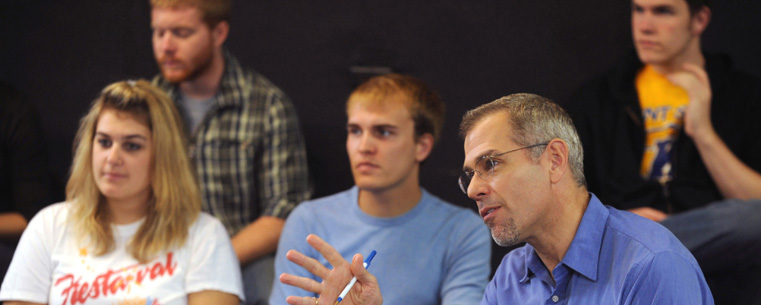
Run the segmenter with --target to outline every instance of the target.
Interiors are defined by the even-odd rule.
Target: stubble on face
[[[179,8],[153,8],[151,14],[151,26],[153,31],[152,38],[154,57],[162,75],[169,83],[178,83],[195,80],[208,71],[212,65],[216,48],[212,29],[203,21],[202,14],[197,7],[181,7]]]
[[[509,217],[503,223],[499,224],[495,224],[495,221],[492,219],[486,222],[487,227],[489,228],[493,239],[499,246],[506,247],[510,247],[515,245],[519,243],[521,239],[519,231],[515,222],[513,218]]]
[[[169,82],[174,84],[194,80],[207,71],[211,65],[213,56],[213,44],[211,41],[203,47],[198,49],[198,52],[193,57],[185,59],[179,58],[173,55],[162,54],[158,57],[157,62],[164,78]],[[179,68],[171,68],[165,64],[176,61],[182,64]]]

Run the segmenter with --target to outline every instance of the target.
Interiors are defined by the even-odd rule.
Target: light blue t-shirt
[[[407,304],[424,305],[428,304],[465,305],[477,304],[482,297],[490,272],[491,238],[487,228],[473,211],[447,203],[424,190],[421,200],[412,210],[398,217],[386,218],[373,217],[363,212],[358,205],[358,189],[356,186],[348,190],[326,197],[302,203],[291,213],[282,232],[275,261],[275,276],[285,273],[321,280],[299,266],[287,260],[285,253],[293,249],[318,260],[325,265],[332,268],[326,260],[305,241],[310,232],[318,235],[337,249],[346,260],[350,261],[354,254],[359,253],[366,257],[372,250],[378,251],[369,269],[377,279],[386,304]],[[270,299],[270,305],[286,304],[286,296],[316,296],[311,293],[298,288],[282,284],[276,278]]]
[[[702,272],[693,256],[674,236],[671,232],[659,224],[631,213],[604,206],[593,193],[591,199],[568,251],[553,272],[556,284],[531,245],[526,245],[505,255],[480,304],[484,305],[527,304],[675,304],[705,305],[715,304]]]

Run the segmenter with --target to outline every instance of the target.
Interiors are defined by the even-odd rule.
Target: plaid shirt
[[[309,199],[311,192],[308,180],[306,152],[295,109],[287,96],[262,75],[242,68],[234,57],[225,51],[225,70],[212,106],[190,138],[190,155],[194,161],[202,191],[204,210],[218,218],[225,226],[229,234],[233,236],[260,216],[265,215],[285,218],[298,203]],[[170,84],[159,74],[152,81],[168,93],[184,116],[185,112],[179,101],[181,95],[178,86]]]

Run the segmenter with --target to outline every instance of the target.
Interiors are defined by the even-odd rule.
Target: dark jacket
[[[671,157],[673,180],[664,186],[657,182],[645,180],[640,175],[640,166],[643,156],[645,137],[642,114],[635,86],[635,77],[643,65],[632,51],[621,63],[603,75],[593,79],[575,92],[566,106],[580,135],[585,155],[584,159],[585,173],[589,188],[604,202],[620,209],[628,209],[647,206],[667,212],[679,212],[699,207],[723,198],[704,164],[692,139],[682,129],[672,149]],[[733,69],[729,57],[718,55],[706,56],[706,67],[712,88],[711,120],[718,134],[737,157],[756,171],[761,172],[761,82],[756,78]]]

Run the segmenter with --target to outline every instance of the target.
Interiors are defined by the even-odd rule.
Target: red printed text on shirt
[[[140,285],[146,280],[154,280],[161,277],[172,276],[178,263],[173,261],[173,253],[167,253],[166,262],[158,261],[152,264],[143,265],[138,264],[115,270],[109,270],[96,276],[91,282],[83,281],[81,276],[78,277],[73,274],[67,274],[57,279],[54,284],[56,286],[62,285],[64,288],[61,294],[64,298],[62,305],[67,305],[67,300],[72,305],[81,304],[85,303],[88,299],[97,299],[102,296],[107,296],[127,289],[133,283]]]

